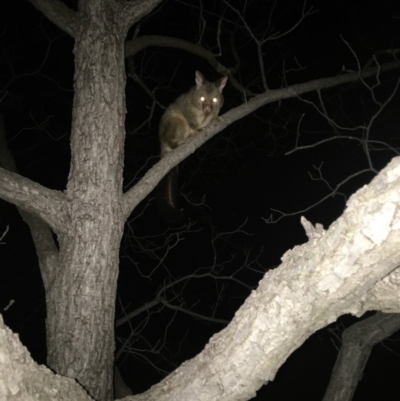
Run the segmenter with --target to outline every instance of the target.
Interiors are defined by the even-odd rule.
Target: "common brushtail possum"
[[[224,77],[215,82],[208,82],[200,72],[196,70],[195,77],[196,85],[192,87],[189,91],[181,95],[167,108],[162,117],[159,129],[159,138],[160,142],[161,158],[184,142],[189,136],[194,134],[198,130],[207,126],[212,120],[216,119],[223,104],[224,99],[222,93],[227,81],[228,77]],[[182,211],[177,207],[178,179],[178,170],[176,166],[174,169],[169,172],[159,184],[158,193],[158,204],[161,217],[170,224],[177,224],[182,220],[183,216]]]

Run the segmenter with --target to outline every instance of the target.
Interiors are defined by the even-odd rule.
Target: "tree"
[[[127,2],[107,0],[80,2],[77,12],[58,1],[31,1],[43,14],[75,39],[75,87],[71,139],[71,165],[66,190],[62,192],[49,189],[17,174],[0,169],[0,196],[37,218],[30,222],[39,257],[41,272],[46,292],[48,365],[60,375],[75,378],[96,400],[111,400],[114,344],[114,317],[119,248],[125,222],[132,211],[154,188],[165,174],[219,131],[266,104],[345,83],[372,76],[380,77],[379,72],[399,67],[398,61],[336,76],[264,92],[224,114],[222,122],[208,129],[153,166],[133,188],[123,194],[123,167],[125,99],[124,40],[130,28],[158,6],[162,0]],[[203,353],[184,365],[147,394],[137,398],[158,398],[166,391],[164,398],[186,399],[187,395],[203,391],[207,382],[207,398],[248,399],[264,383],[272,379],[287,356],[313,332],[347,311],[358,315],[371,308],[398,311],[394,298],[382,300],[381,279],[390,274],[395,275],[399,256],[394,245],[398,239],[396,227],[398,171],[394,162],[370,187],[354,198],[343,218],[325,234],[320,228],[314,229],[304,222],[310,241],[303,247],[285,254],[284,266],[268,273],[229,326],[211,341]],[[127,56],[134,55],[143,45],[162,44],[160,37],[149,39],[134,38],[126,47]],[[230,71],[217,65],[217,72],[229,73],[232,84],[241,88]],[[322,256],[334,254],[334,264],[323,265]],[[57,236],[57,245],[43,223],[47,224]],[[196,380],[187,385],[187,378],[195,376]],[[308,255],[322,248],[311,260]],[[263,87],[267,91],[268,85],[263,75]],[[363,221],[366,212],[372,218]],[[238,368],[232,372],[232,360]],[[364,199],[374,199],[372,206]],[[244,364],[250,357],[254,364]],[[303,256],[308,262],[298,263]],[[382,194],[381,189],[383,185],[388,189]],[[262,42],[258,46],[261,55]]]
[[[134,398],[142,400],[163,399],[187,399],[188,395],[199,394],[210,399],[216,396],[223,398],[246,399],[253,397],[260,386],[273,379],[278,369],[294,349],[301,345],[310,334],[347,312],[359,315],[370,309],[381,309],[387,311],[399,311],[397,292],[399,251],[396,245],[399,239],[397,204],[400,198],[400,158],[396,159],[378,175],[369,186],[360,190],[350,200],[348,208],[341,218],[326,231],[319,227],[314,227],[304,220],[303,224],[309,237],[308,243],[287,252],[280,267],[267,273],[256,291],[250,296],[227,328],[212,338],[202,353],[195,358],[185,363],[163,381],[145,393]],[[55,400],[70,399],[72,391],[76,392],[75,399],[86,400],[86,396],[80,395],[78,385],[64,379],[57,379],[48,369],[34,369],[33,363],[18,343],[14,334],[2,326],[1,372],[4,378],[6,395],[16,394],[13,399],[21,400],[38,390],[30,388],[30,383],[46,383],[45,388],[52,389]],[[8,366],[14,366],[18,376],[5,373]]]

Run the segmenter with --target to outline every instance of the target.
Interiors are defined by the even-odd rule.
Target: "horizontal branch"
[[[62,1],[58,0],[29,0],[32,5],[41,12],[51,21],[61,29],[73,37],[75,36],[76,22],[76,12],[65,5]]]
[[[0,167],[0,197],[22,209],[39,217],[47,223],[56,232],[61,232],[66,226],[66,204],[65,195],[59,191],[49,189],[27,178],[15,173],[11,172]]]
[[[398,156],[366,186],[352,196],[343,215],[332,224],[328,230],[317,229],[307,243],[295,247],[283,256],[281,266],[267,272],[256,290],[248,297],[227,328],[213,336],[201,354],[186,362],[162,381],[143,394],[132,397],[132,401],[176,400],[185,400],[192,394],[205,394],[204,400],[245,400],[255,396],[258,389],[273,379],[279,369],[293,351],[303,344],[311,334],[333,322],[341,315],[349,313],[359,316],[363,311],[364,297],[379,281],[398,268],[400,258],[400,159]]]
[[[364,79],[378,74],[379,72],[391,70],[400,67],[400,61],[394,61],[380,66],[363,70],[361,74],[358,72],[347,73],[342,75],[314,80],[301,84],[296,84],[283,89],[271,90],[256,96],[248,101],[222,115],[219,122],[210,125],[196,134],[188,138],[187,142],[171,152],[151,168],[148,171],[140,181],[124,195],[124,209],[127,216],[155,187],[163,177],[167,173],[206,142],[229,125],[238,120],[250,114],[264,105],[286,99],[294,97],[310,92],[318,90],[325,89],[356,81],[362,77]]]
[[[126,27],[129,28],[134,24],[150,13],[153,9],[157,7],[163,0],[137,0],[135,1],[125,1],[123,7],[121,14],[121,19],[126,20]]]
[[[165,47],[179,49],[198,56],[207,61],[213,69],[223,76],[229,76],[230,84],[242,93],[245,93],[249,96],[254,94],[240,84],[231,73],[231,71],[219,62],[214,54],[210,51],[201,46],[185,40],[177,38],[159,35],[153,35],[151,36],[146,36],[138,37],[126,42],[125,48],[127,57],[133,56],[147,47]]]
[[[387,63],[379,66],[366,69],[360,72],[351,72],[331,77],[318,79],[300,84],[295,84],[285,88],[273,90],[269,90],[261,94],[256,96],[240,106],[232,109],[223,115],[223,119],[225,124],[223,128],[231,123],[248,115],[264,105],[282,100],[299,96],[303,94],[315,91],[334,87],[348,83],[358,81],[361,77],[363,79],[374,76],[379,75],[379,73],[389,71],[400,67],[400,60]]]

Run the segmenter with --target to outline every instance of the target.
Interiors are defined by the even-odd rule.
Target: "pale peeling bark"
[[[268,103],[358,79],[357,73],[302,84],[258,96],[238,108],[226,113],[218,127],[211,127],[204,136],[198,135],[160,162],[126,195],[122,196],[122,182],[125,100],[124,49],[123,42],[129,22],[137,21],[158,4],[160,0],[131,2],[108,0],[82,0],[78,14],[57,0],[31,0],[46,16],[77,39],[74,50],[76,66],[74,106],[71,145],[72,162],[68,185],[64,194],[48,189],[0,169],[0,196],[41,217],[51,225],[58,235],[60,254],[52,260],[59,265],[47,268],[55,273],[46,281],[48,364],[60,374],[76,378],[97,400],[109,400],[112,396],[112,373],[114,342],[114,314],[119,245],[125,219],[133,208],[151,191],[166,172],[226,126]],[[228,328],[213,338],[202,354],[187,363],[150,391],[135,398],[165,400],[242,400],[251,398],[262,384],[272,379],[283,362],[313,332],[331,322],[344,313],[362,314],[369,300],[369,306],[378,304],[379,290],[372,295],[374,284],[397,266],[398,260],[398,222],[399,180],[398,168],[393,173],[380,175],[372,186],[352,199],[348,211],[327,232],[286,254],[280,268],[268,273],[240,310]],[[24,394],[24,399],[65,399],[65,393],[57,392],[58,380],[50,381],[49,387],[37,384],[47,383],[48,371],[34,368],[13,340],[4,350],[0,375],[0,398],[17,400],[16,396]],[[396,305],[392,297],[380,305],[395,311]],[[70,390],[70,399],[79,400],[80,395]],[[29,371],[21,367],[19,360],[29,365]],[[396,68],[400,62],[393,62],[387,68]],[[386,286],[397,284],[392,280]],[[373,68],[369,75],[377,73]]]
[[[126,398],[130,400],[184,401],[191,400],[246,400],[252,398],[261,386],[271,380],[290,354],[296,349],[313,333],[329,324],[345,313],[362,314],[372,292],[375,297],[382,282],[394,277],[398,277],[400,228],[400,158],[395,158],[374,180],[350,198],[346,212],[326,231],[312,229],[306,225],[310,241],[287,252],[280,267],[267,273],[262,280],[257,290],[253,291],[243,306],[239,309],[230,325],[212,338],[201,354],[183,364],[164,380],[143,394]],[[43,390],[37,387],[26,388],[26,381],[38,372],[34,369],[25,372],[19,364],[11,361],[20,358],[21,346],[8,340],[9,334],[4,337],[4,329],[0,328],[1,351],[10,370],[0,369],[0,398],[10,393],[10,387],[16,395],[20,386],[25,394],[42,396]],[[39,371],[38,379],[45,377],[47,373]],[[56,394],[51,400],[66,400]],[[21,363],[30,362],[25,355]],[[393,311],[400,312],[394,308],[395,303],[391,302]],[[17,376],[17,381],[11,378]]]
[[[75,380],[57,375],[44,366],[39,366],[32,360],[30,355],[26,348],[22,346],[17,335],[4,325],[2,317],[0,315],[0,400],[5,401],[88,401],[93,399],[77,384]]]
[[[164,380],[145,393],[131,398],[138,401],[162,400],[166,401],[203,400],[246,400],[255,396],[255,392],[263,385],[274,379],[276,373],[291,353],[296,349],[314,332],[333,322],[341,315],[347,313],[358,315],[365,311],[364,302],[370,290],[383,278],[395,270],[400,262],[400,158],[396,158],[371,183],[352,196],[344,213],[326,232],[321,232],[304,245],[297,247],[283,255],[281,267],[267,273],[260,283],[236,314],[230,325],[212,338],[201,354],[184,364]]]
[[[360,312],[364,312],[370,310],[379,310],[386,313],[400,313],[400,269],[397,269],[380,281],[367,293]]]

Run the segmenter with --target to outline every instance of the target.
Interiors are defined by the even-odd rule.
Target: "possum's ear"
[[[196,69],[195,76],[195,80],[197,87],[201,87],[206,81],[205,77],[198,71]]]
[[[222,91],[225,86],[227,82],[228,78],[227,76],[224,77],[215,82],[215,85],[220,92],[222,93]]]

